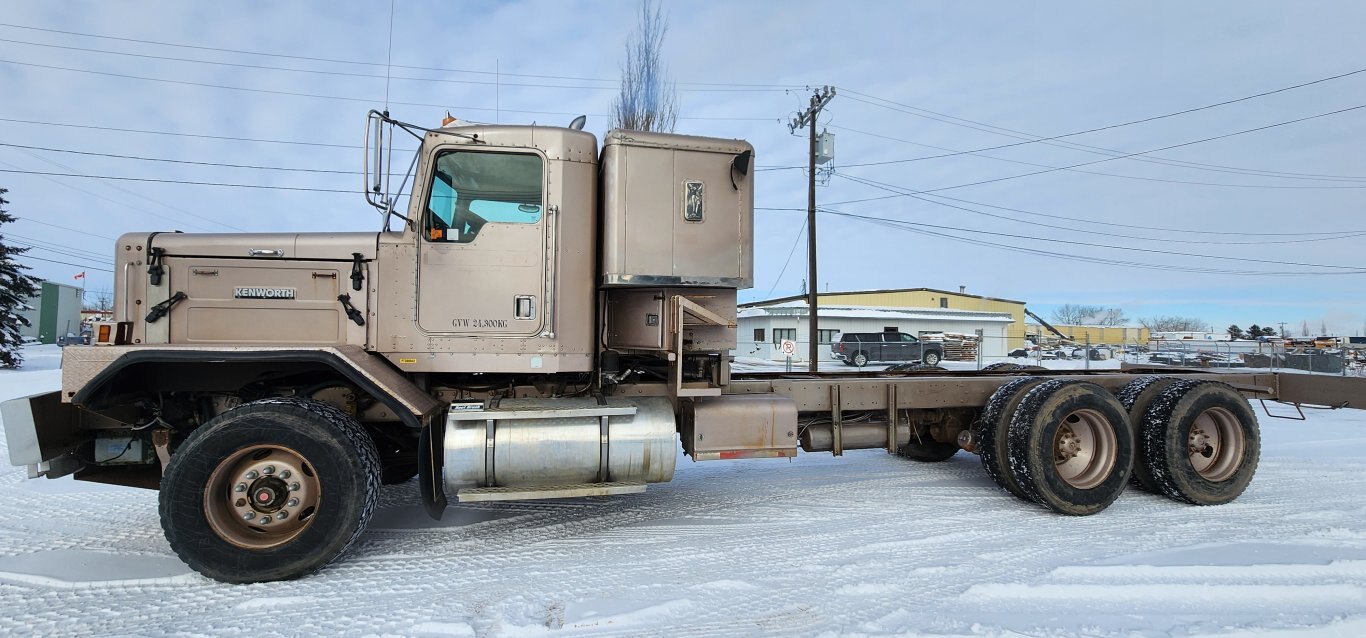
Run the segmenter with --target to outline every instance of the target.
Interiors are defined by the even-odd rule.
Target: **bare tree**
[[[1139,319],[1139,324],[1153,332],[1203,332],[1208,325],[1199,318],[1174,316],[1156,316]]]
[[[1057,322],[1066,325],[1085,325],[1088,319],[1105,310],[1100,306],[1077,304],[1065,304],[1053,310],[1051,314],[1052,318]]]
[[[1052,318],[1057,322],[1064,325],[1078,325],[1121,326],[1127,324],[1129,320],[1121,308],[1106,308],[1096,305],[1074,304],[1065,304],[1052,311]]]
[[[641,7],[640,20],[637,31],[626,43],[626,59],[622,69],[621,90],[612,107],[611,128],[645,131],[673,132],[677,121],[679,107],[675,85],[667,79],[667,73],[661,57],[663,42],[668,30],[667,21],[653,0],[643,0]]]
[[[1095,316],[1095,324],[1102,326],[1123,326],[1129,324],[1129,319],[1125,314],[1123,310],[1119,308],[1108,308]]]
[[[103,313],[112,313],[113,299],[112,293],[108,287],[102,287],[98,289],[86,291],[83,305],[83,309],[97,311]]]

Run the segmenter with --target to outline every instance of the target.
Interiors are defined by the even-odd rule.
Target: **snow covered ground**
[[[388,488],[370,530],[339,563],[301,581],[241,586],[221,585],[192,573],[176,559],[161,536],[154,492],[56,480],[26,481],[23,468],[0,468],[0,635],[391,635],[436,636],[948,635],[987,636],[1127,635],[1366,636],[1366,411],[1311,411],[1307,422],[1262,418],[1264,445],[1259,475],[1242,498],[1229,505],[1202,509],[1131,491],[1099,516],[1069,519],[1023,504],[993,487],[974,456],[962,453],[942,464],[919,464],[877,451],[801,455],[795,460],[681,462],[675,480],[633,496],[451,507],[441,522],[425,518],[411,485]],[[0,373],[0,399],[58,387],[57,350],[30,348],[27,370]]]

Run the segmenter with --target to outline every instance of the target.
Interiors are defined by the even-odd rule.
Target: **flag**
[[[86,275],[85,271],[82,271],[73,277],[73,279],[84,279]]]

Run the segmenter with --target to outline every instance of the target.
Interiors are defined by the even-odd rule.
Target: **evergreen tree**
[[[1256,339],[1263,335],[1263,329],[1259,325],[1254,323],[1247,329],[1246,334],[1246,338],[1252,339]]]
[[[1235,325],[1231,325],[1227,328],[1227,332],[1231,340],[1242,339],[1245,337],[1243,330],[1239,326]]]
[[[28,300],[39,295],[41,290],[38,278],[24,274],[28,267],[17,262],[13,259],[29,249],[6,245],[4,236],[0,233],[0,368],[16,368],[22,365],[20,328],[30,323],[19,314]],[[9,202],[2,197],[8,190],[0,187],[0,225],[15,221],[15,217],[11,216],[3,207]]]
[[[1277,330],[1269,326],[1262,328],[1262,336],[1277,336]]]

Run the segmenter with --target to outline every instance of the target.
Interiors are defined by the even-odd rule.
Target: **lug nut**
[[[244,483],[240,483],[235,486],[235,491],[239,493],[246,491],[248,486]]]
[[[299,504],[299,500],[296,498],[291,498],[287,503],[287,507],[297,507]]]
[[[241,516],[245,520],[252,520],[254,517],[254,513],[252,512],[246,512]]]
[[[288,516],[288,512],[282,510],[275,515],[278,520],[285,520]]]
[[[258,522],[262,525],[267,525],[271,523],[273,519],[269,516],[263,516]]]
[[[274,474],[276,470],[275,466],[271,465],[263,468],[262,472],[267,475]]]
[[[280,478],[285,479],[290,478],[292,474],[290,470],[286,469],[279,474]]]
[[[249,480],[253,480],[259,477],[259,473],[255,470],[251,470],[245,474],[245,478]]]
[[[290,491],[299,491],[300,489],[300,484],[296,482],[290,484],[290,488],[289,486]]]

